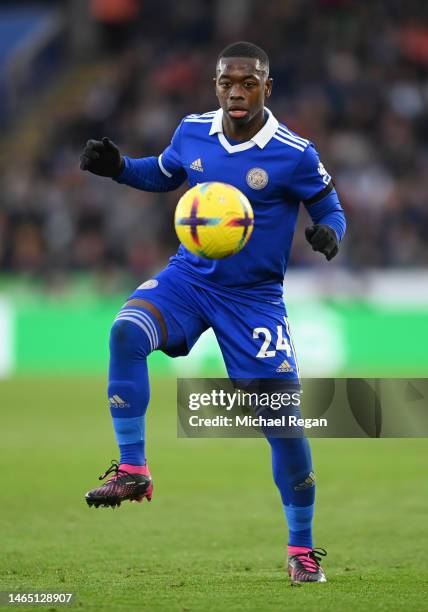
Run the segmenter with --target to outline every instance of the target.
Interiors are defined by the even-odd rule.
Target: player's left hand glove
[[[317,225],[305,228],[305,232],[306,238],[311,245],[313,250],[323,253],[329,262],[338,252],[338,240],[335,231],[327,225]]]

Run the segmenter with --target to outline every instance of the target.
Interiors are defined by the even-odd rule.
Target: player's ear
[[[213,79],[212,79],[215,91],[215,92],[217,99],[219,99],[217,91],[217,77],[213,77]]]
[[[273,79],[270,77],[269,76],[266,80],[265,85],[265,97],[270,97],[272,90],[273,83]]]

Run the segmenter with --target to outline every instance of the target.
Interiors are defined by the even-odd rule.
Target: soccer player
[[[123,500],[140,501],[152,498],[152,482],[145,455],[145,415],[149,401],[147,358],[150,352],[158,349],[173,357],[187,354],[200,335],[209,327],[213,329],[221,349],[229,376],[233,379],[297,379],[298,368],[290,335],[282,287],[300,203],[304,204],[313,222],[306,230],[306,237],[313,249],[322,253],[329,260],[335,256],[345,231],[345,217],[332,181],[321,162],[314,145],[279,122],[264,104],[272,90],[268,57],[264,51],[251,43],[239,42],[226,47],[219,55],[216,66],[215,90],[220,106],[219,110],[185,116],[174,133],[171,143],[159,157],[128,158],[107,138],[88,141],[81,158],[81,168],[135,188],[155,192],[175,190],[187,180],[189,186],[208,181],[231,183],[245,194],[253,206],[255,218],[253,235],[243,251],[227,259],[211,260],[197,257],[181,246],[164,270],[138,287],[117,315],[111,330],[108,395],[115,434],[120,450],[120,463],[112,465],[101,478],[113,474],[104,485],[88,492],[85,497],[89,505],[116,506]],[[293,582],[323,582],[327,580],[319,562],[326,551],[313,548],[312,525],[314,511],[315,481],[308,441],[304,438],[268,437],[271,448],[274,480],[279,490],[289,530],[288,553],[288,570]]]

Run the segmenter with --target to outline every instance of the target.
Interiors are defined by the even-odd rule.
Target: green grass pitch
[[[210,611],[288,610],[332,611],[427,610],[426,585],[428,580],[426,542],[428,537],[426,470],[427,440],[317,440],[312,444],[318,487],[315,532],[317,545],[329,549],[324,565],[329,583],[292,588],[284,570],[286,530],[279,498],[271,478],[268,445],[262,440],[202,440],[176,439],[175,381],[155,380],[147,426],[149,463],[156,483],[152,504],[125,504],[119,510],[87,508],[82,495],[97,483],[96,478],[117,455],[109,417],[102,378],[83,378],[17,379],[0,382],[1,418],[1,523],[0,566],[2,590],[76,592],[75,608],[87,610]]]

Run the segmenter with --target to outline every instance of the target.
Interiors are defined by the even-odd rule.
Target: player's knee
[[[115,321],[111,329],[110,336],[110,352],[112,356],[122,357],[128,357],[136,355],[138,351],[137,337],[131,323],[127,321]]]
[[[123,308],[117,317],[111,329],[110,338],[110,352],[112,356],[122,358],[143,358],[159,346],[158,335],[154,323],[146,313],[142,312],[132,313]]]

